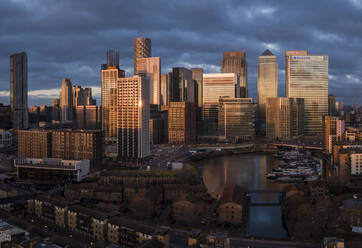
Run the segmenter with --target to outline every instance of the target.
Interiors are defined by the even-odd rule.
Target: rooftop
[[[245,203],[245,201],[244,197],[246,192],[244,188],[241,187],[234,184],[227,186],[224,190],[222,196],[220,200],[220,204],[224,204],[229,202],[233,202],[241,205]]]
[[[267,49],[259,56],[274,56],[274,54],[268,49]]]

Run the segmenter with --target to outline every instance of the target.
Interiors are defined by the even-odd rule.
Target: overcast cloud
[[[329,54],[329,92],[336,95],[337,99],[349,104],[362,103],[362,0],[316,0],[260,1],[220,0],[163,0],[86,0],[2,0],[0,4],[0,102],[9,103],[9,56],[15,52],[26,51],[28,56],[29,105],[51,104],[51,99],[59,94],[61,79],[65,77],[70,78],[74,84],[93,87],[98,99],[100,90],[100,65],[106,62],[106,50],[110,48],[118,48],[120,53],[120,66],[130,76],[133,72],[133,37],[148,37],[152,39],[152,55],[161,57],[163,74],[175,66],[194,67],[203,67],[206,72],[219,72],[223,51],[234,50],[245,50],[247,55],[248,69],[249,95],[256,98],[257,58],[267,47],[277,56],[279,67],[279,96],[285,96],[284,59],[285,49],[306,49],[312,54]]]

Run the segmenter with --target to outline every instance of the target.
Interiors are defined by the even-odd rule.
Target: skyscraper
[[[197,92],[197,94],[195,94],[197,97],[197,99],[195,99],[195,104],[197,107],[201,107],[202,105],[202,96],[203,90],[202,85],[203,73],[203,69],[201,68],[193,68],[191,69],[192,73],[192,79],[193,79],[195,84],[195,88]]]
[[[195,108],[194,103],[190,102],[170,102],[168,113],[168,136],[169,144],[191,144],[195,143],[196,139],[196,119]]]
[[[308,51],[286,51],[286,91],[287,97],[300,98],[304,98],[305,112],[305,135],[317,135],[322,136],[323,132],[323,128],[322,117],[328,114],[328,55],[306,55]]]
[[[119,67],[119,53],[117,49],[111,49],[107,50],[107,66],[112,67],[120,68]]]
[[[173,69],[172,74],[168,74],[172,77],[170,81],[169,79],[169,84],[170,96],[169,101],[178,102],[188,101],[189,102],[193,102],[195,101],[194,96],[194,83],[192,79],[192,74],[191,70],[185,68],[177,67]]]
[[[147,58],[138,58],[137,61],[137,75],[140,75],[148,78],[150,93],[150,104],[154,104],[160,106],[161,100],[161,64],[160,57],[149,57]]]
[[[218,115],[218,111],[219,101],[220,97],[228,97],[232,98],[239,97],[239,83],[238,79],[237,74],[233,73],[219,73],[217,74],[203,74],[203,100],[202,105],[203,133],[202,135],[207,136],[214,136],[215,139],[217,135]]]
[[[258,90],[258,118],[262,123],[264,127],[265,121],[265,115],[266,115],[265,111],[267,100],[267,98],[277,97],[278,72],[278,65],[276,61],[276,57],[268,49],[259,56],[258,71],[258,86],[257,84]]]
[[[240,85],[240,97],[248,97],[248,93],[247,72],[247,66],[246,55],[245,51],[234,51],[230,52],[224,52],[223,54],[223,58],[221,70],[222,73],[236,73],[239,79]]]
[[[119,78],[117,84],[118,121],[117,125],[118,133],[118,156],[124,160],[140,160],[150,155],[149,123],[150,114],[149,93],[149,86],[148,79],[137,75],[127,78]]]
[[[337,114],[336,102],[336,98],[335,95],[331,94],[328,97],[328,115],[331,116],[336,116]]]
[[[102,85],[101,85],[102,113],[102,130],[104,131],[105,141],[110,142],[117,142],[117,82],[119,78],[124,78],[125,72],[117,67],[111,66],[103,66],[101,72],[101,79]]]
[[[137,75],[138,73],[138,66],[137,64],[138,58],[146,58],[151,57],[151,39],[142,37],[143,38],[135,38],[134,41],[134,74]]]
[[[63,78],[62,81],[62,86],[60,94],[60,116],[61,121],[72,121],[73,119],[73,115],[72,117],[73,111],[73,99],[72,84],[70,80],[71,79]]]
[[[28,88],[27,65],[27,54],[24,52],[10,55],[10,97],[11,113],[12,127],[15,129],[23,129],[28,128]]]
[[[238,98],[220,97],[219,101],[218,118],[218,132],[221,139],[225,141],[234,142],[246,141],[250,140],[254,140],[255,134],[255,105],[252,98]]]
[[[285,140],[287,141],[302,135],[304,130],[304,99],[299,98],[275,97],[273,98],[268,98],[266,104],[266,135],[269,140]]]
[[[168,80],[168,75],[166,74],[162,74],[161,77],[161,106],[168,106],[168,87],[169,89]]]

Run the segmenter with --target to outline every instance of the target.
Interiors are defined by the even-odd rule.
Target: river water
[[[273,167],[277,166],[278,161],[275,161],[272,156],[267,154],[252,153],[237,155],[216,157],[197,162],[197,164],[203,168],[203,180],[208,190],[210,195],[216,198],[221,195],[225,186],[229,184],[236,184],[244,187],[250,190],[275,189],[282,189],[285,185],[274,182],[266,178],[266,173],[270,171]],[[281,206],[251,206],[249,214],[249,235],[253,236],[277,238],[287,238],[287,233],[282,224]],[[251,193],[251,203],[274,203],[278,202],[279,194],[275,193]]]

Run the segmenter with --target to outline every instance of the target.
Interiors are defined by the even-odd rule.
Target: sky
[[[152,56],[161,56],[162,74],[171,71],[172,67],[202,67],[206,73],[219,73],[223,51],[245,50],[248,64],[249,97],[257,97],[257,66],[258,56],[268,49],[277,56],[279,70],[278,95],[285,96],[285,61],[284,56],[285,50],[307,50],[311,54],[325,54],[329,56],[329,93],[337,95],[337,100],[347,104],[362,103],[362,0],[286,0],[244,1],[236,0],[107,0],[0,0],[0,102],[9,104],[9,58],[11,54],[26,51],[28,58],[28,72],[29,106],[46,104],[51,105],[51,99],[58,97],[62,78],[70,78],[73,83],[85,87],[93,87],[93,93],[100,104],[100,65],[106,63],[106,49],[117,48],[120,54],[120,68],[126,70],[126,76],[133,75],[133,37],[149,37],[152,41]]]

